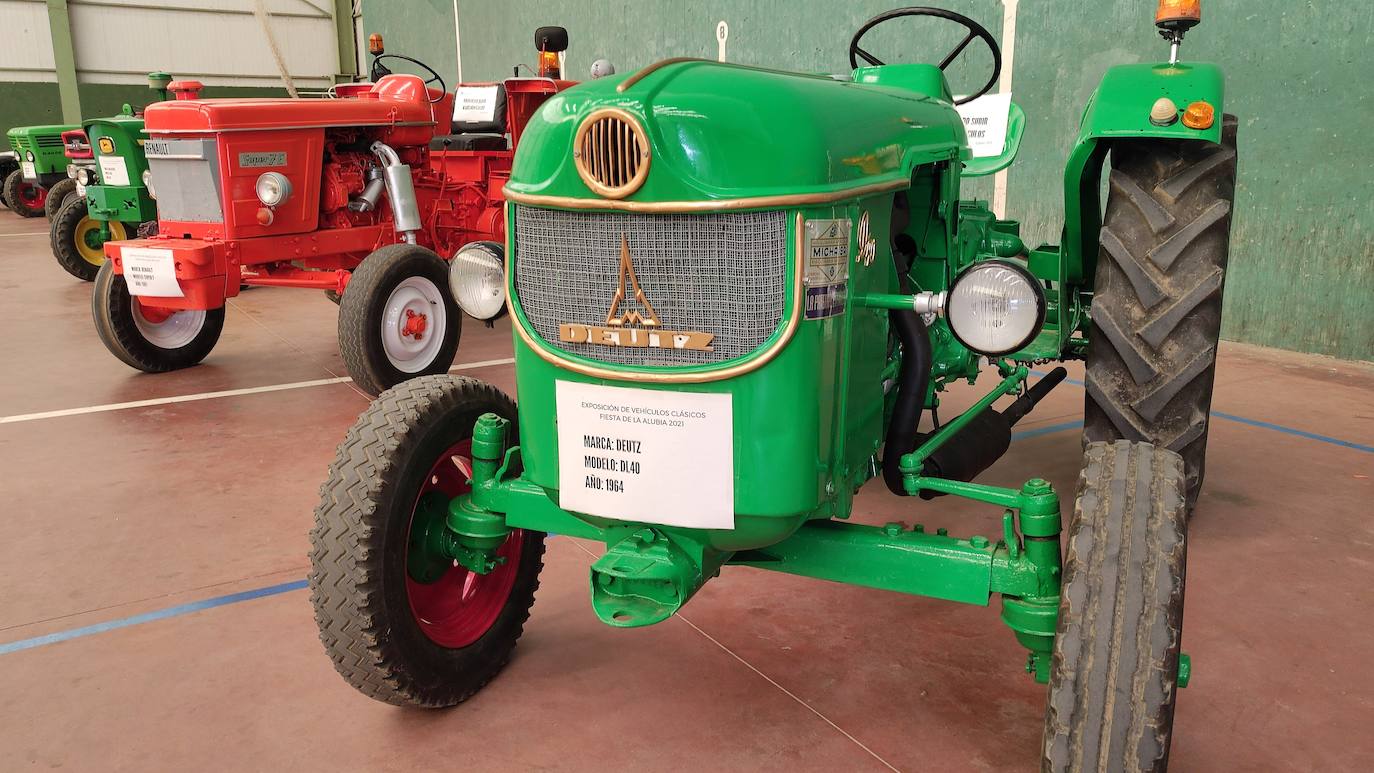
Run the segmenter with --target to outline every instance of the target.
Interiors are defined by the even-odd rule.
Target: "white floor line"
[[[338,377],[263,386],[184,395],[49,411],[0,417],[0,424],[15,423],[45,419],[105,412],[136,408],[239,396],[338,384],[352,381],[347,377]],[[514,362],[513,357],[456,364],[449,372],[510,364]]]
[[[50,235],[48,231],[40,231],[38,232],[28,232],[9,234],[0,234],[0,238],[9,238],[42,235]]]

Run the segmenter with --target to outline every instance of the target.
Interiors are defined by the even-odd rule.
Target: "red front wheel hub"
[[[510,597],[518,572],[524,540],[522,530],[515,529],[497,551],[497,556],[504,560],[490,573],[483,575],[473,572],[450,560],[450,567],[434,582],[421,583],[406,574],[406,590],[410,609],[416,623],[429,639],[446,648],[460,648],[473,644],[495,624]],[[434,464],[417,498],[412,513],[412,524],[421,496],[433,492],[452,498],[469,491],[471,475],[471,439],[466,439],[449,448]]]

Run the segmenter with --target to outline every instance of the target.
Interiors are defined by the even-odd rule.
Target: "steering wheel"
[[[929,7],[908,7],[885,12],[874,17],[864,24],[852,37],[849,47],[849,59],[851,68],[857,69],[859,57],[872,66],[884,66],[884,62],[862,48],[859,44],[864,35],[880,24],[898,18],[910,16],[930,16],[952,21],[964,27],[969,32],[939,63],[939,68],[943,71],[976,39],[981,39],[992,52],[994,63],[992,75],[984,86],[974,94],[955,101],[956,106],[968,103],[989,92],[996,83],[1000,75],[1001,63],[1001,54],[999,46],[988,30],[967,16],[948,10]]]
[[[440,95],[437,99],[428,99],[430,105],[442,101],[446,92],[446,86],[442,77],[430,66],[416,59],[404,55],[383,53],[374,57],[369,76],[374,83],[383,76],[391,74],[391,70],[384,65],[380,64],[380,60],[389,58],[402,60],[421,67],[432,76],[423,82],[426,87],[437,81]]]

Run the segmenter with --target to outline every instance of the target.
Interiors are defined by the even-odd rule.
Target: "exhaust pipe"
[[[1012,427],[1025,416],[1066,377],[1067,371],[1062,367],[1056,367],[1001,412],[989,409],[975,416],[967,425],[931,454],[924,464],[924,475],[963,482],[971,481],[1002,457],[1010,447]],[[925,489],[918,496],[928,500],[944,494]],[[919,436],[918,445],[931,437],[928,433]]]
[[[363,191],[348,203],[348,209],[355,212],[370,212],[375,209],[385,186],[385,181],[383,173],[374,166],[368,170],[367,176],[368,180]]]
[[[382,173],[386,190],[391,204],[395,229],[405,241],[411,244],[416,244],[415,234],[423,225],[413,185],[410,166],[401,163],[396,151],[384,143],[377,141],[369,147],[382,163]]]

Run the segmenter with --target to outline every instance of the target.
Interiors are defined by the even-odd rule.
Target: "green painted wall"
[[[0,82],[0,136],[12,126],[38,125],[61,123],[61,108],[57,83]],[[79,84],[78,90],[84,115],[88,117],[99,117],[117,114],[125,102],[137,107],[149,104],[157,95],[144,85],[103,84]],[[212,87],[205,88],[203,95],[207,97],[231,97],[286,96],[285,90],[278,88],[244,87]]]
[[[1368,50],[1374,45],[1374,5],[1363,0],[1252,0],[1244,2],[1204,1],[1204,24],[1190,36],[1183,57],[1221,62],[1228,74],[1228,110],[1241,116],[1240,177],[1223,334],[1229,339],[1353,359],[1374,360],[1374,184],[1371,180],[1367,135],[1374,131],[1374,91],[1370,91]],[[868,16],[901,4],[891,0],[613,0],[460,0],[464,77],[469,80],[503,77],[514,63],[531,61],[531,31],[542,24],[561,24],[570,30],[569,74],[578,78],[597,57],[609,57],[622,72],[669,56],[716,56],[715,23],[722,18],[730,23],[729,60],[806,70],[844,71],[848,38]],[[1117,63],[1159,59],[1168,53],[1151,25],[1155,0],[1020,0],[1012,92],[1031,118],[1021,155],[1009,178],[1008,215],[1022,219],[1031,239],[1056,240],[1062,215],[1061,173],[1081,109],[1105,68]],[[453,61],[452,3],[439,0],[372,0],[364,4],[364,27],[387,34],[388,50],[416,55],[450,75]],[[906,31],[874,42],[872,52],[917,60],[941,56],[950,37]],[[937,4],[979,19],[1001,40],[1003,9],[1001,0],[944,0]],[[975,61],[954,76],[955,86],[971,82]],[[976,195],[988,196],[988,183],[980,183]]]

